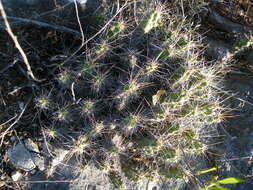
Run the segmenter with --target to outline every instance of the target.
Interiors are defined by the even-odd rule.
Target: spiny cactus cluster
[[[196,157],[204,154],[208,146],[204,140],[204,134],[216,129],[214,124],[220,123],[223,119],[224,110],[214,88],[220,81],[220,72],[215,66],[206,63],[199,54],[200,39],[191,23],[180,16],[176,15],[170,7],[157,2],[147,5],[145,1],[140,1],[135,6],[131,3],[117,16],[101,34],[89,42],[82,55],[71,61],[59,65],[55,71],[55,76],[42,86],[35,99],[35,103],[39,121],[45,134],[49,151],[53,154],[53,147],[59,146],[68,150],[67,158],[75,156],[80,165],[92,164],[102,171],[117,188],[123,188],[125,180],[137,181],[145,177],[153,178],[160,177],[183,180],[191,179],[191,170],[186,166],[186,162],[192,167],[191,163]],[[100,25],[110,20],[110,16],[95,15],[93,19],[97,28],[101,29]]]

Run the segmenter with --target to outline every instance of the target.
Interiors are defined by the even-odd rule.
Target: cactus
[[[142,29],[145,34],[149,33],[152,29],[158,27],[161,21],[161,12],[158,10],[154,10],[154,11],[150,13],[146,20],[142,23]]]
[[[37,107],[38,107],[43,110],[45,110],[49,109],[50,105],[50,101],[49,97],[46,96],[44,95],[36,99],[36,103]]]
[[[121,177],[118,173],[114,172],[112,172],[109,174],[109,178],[113,184],[117,189],[121,190],[126,189],[123,187],[125,187]]]
[[[196,51],[200,51],[197,45],[199,41],[195,39],[195,33],[185,19],[169,13],[171,8],[150,0],[150,6],[142,0],[136,4],[138,10],[145,10],[136,12],[138,16],[128,13],[133,8],[128,6],[112,18],[103,18],[108,21],[104,27],[99,29],[95,36],[91,37],[74,57],[59,65],[53,70],[53,77],[49,77],[47,82],[37,85],[41,92],[46,92],[52,89],[50,95],[40,95],[35,97],[34,105],[39,114],[35,114],[37,118],[44,125],[55,126],[43,129],[49,144],[53,146],[61,137],[65,142],[60,144],[69,151],[69,156],[76,156],[81,164],[94,162],[103,174],[107,176],[117,189],[123,189],[130,181],[136,182],[155,173],[166,178],[177,180],[187,178],[185,174],[186,168],[179,166],[186,159],[183,155],[181,149],[192,156],[204,154],[208,146],[203,143],[200,131],[210,130],[207,126],[215,125],[224,119],[222,104],[214,87],[219,81],[219,68],[205,64]],[[118,7],[117,2],[121,5],[123,1],[112,2],[113,7]],[[244,47],[246,41],[235,46],[239,48]],[[92,33],[94,29],[86,28]],[[126,33],[126,23],[128,24]]]
[[[58,77],[58,79],[59,83],[63,86],[65,86],[69,85],[71,79],[70,74],[66,71],[64,71],[60,73]]]
[[[97,57],[101,57],[102,56],[107,52],[109,51],[109,44],[108,46],[107,42],[103,41],[105,42],[101,42],[103,43],[97,45],[96,48],[96,49],[95,53]]]
[[[108,32],[108,36],[109,40],[111,38],[116,38],[125,28],[125,23],[122,21],[116,23],[114,23],[116,24],[112,26]]]
[[[89,139],[86,135],[80,135],[77,140],[76,140],[72,149],[72,152],[75,154],[80,155],[84,153],[86,148],[90,146]]]
[[[55,118],[60,121],[64,122],[68,122],[69,120],[68,121],[69,115],[70,114],[67,108],[62,108],[58,110],[55,114]]]
[[[90,77],[92,74],[92,72],[95,66],[94,63],[90,62],[91,61],[87,61],[83,63],[81,67],[81,76],[84,77]]]

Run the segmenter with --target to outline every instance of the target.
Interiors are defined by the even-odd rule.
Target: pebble
[[[19,143],[19,144],[9,149],[8,149],[7,153],[8,157],[13,165],[17,168],[25,171],[29,171],[33,170],[36,166],[33,161],[30,153],[25,147],[22,143]]]
[[[41,155],[40,157],[40,152],[38,147],[37,144],[36,144],[30,139],[28,139],[24,141],[25,147],[27,148],[31,155],[33,161],[38,168],[38,169],[42,171],[45,170],[45,161],[43,157]]]
[[[22,177],[23,176],[22,173],[19,172],[19,171],[16,171],[12,172],[11,176],[13,181],[19,181]]]
[[[24,141],[24,143],[21,142],[15,146],[8,149],[7,154],[8,157],[13,165],[18,169],[20,169],[27,172],[32,170],[37,167],[42,171],[45,169],[45,163],[44,158],[40,156],[38,147],[32,140],[28,139]]]

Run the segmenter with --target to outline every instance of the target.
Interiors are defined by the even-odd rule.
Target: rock
[[[18,172],[20,171],[15,171],[13,172],[12,172],[11,176],[13,181],[19,181],[22,177],[22,173]]]
[[[40,155],[40,154],[37,144],[36,144],[30,139],[28,139],[24,141],[25,146],[29,151],[31,155],[32,159],[35,164],[41,171],[45,170],[45,161],[43,157],[41,156]]]
[[[22,143],[19,143],[19,144],[9,149],[8,148],[7,154],[12,164],[17,168],[26,171],[30,171],[37,167],[33,161],[32,157],[30,153]]]
[[[205,38],[207,39],[204,39],[204,41],[207,45],[207,47],[205,53],[208,58],[213,59],[220,60],[224,57],[230,52],[229,47],[230,46],[221,41],[215,40],[209,38]]]
[[[231,108],[234,108],[230,114],[234,116],[227,120],[227,126],[226,130],[231,136],[224,134],[223,144],[219,147],[221,151],[222,155],[220,159],[219,158],[217,164],[223,166],[223,172],[219,172],[219,178],[221,179],[229,177],[234,177],[242,179],[247,175],[249,180],[253,174],[253,166],[252,162],[253,154],[253,119],[252,115],[253,111],[253,107],[250,105],[239,100],[235,98],[231,98],[227,101]],[[237,97],[252,103],[253,97],[253,80],[251,76],[246,76],[234,74],[230,74],[226,82],[226,90],[229,90],[231,94],[236,94],[236,98]],[[227,186],[229,189],[244,190],[253,190],[253,184],[249,183],[240,183],[236,184]],[[223,135],[223,133],[220,134]]]
[[[51,160],[51,165],[49,169],[48,170],[47,175],[50,176],[52,175],[59,164],[61,164],[65,158],[68,152],[67,150],[59,149],[57,149],[56,151],[55,149],[56,155],[52,161]]]
[[[210,23],[214,24],[214,25],[217,29],[222,30],[227,32],[236,34],[239,33],[248,33],[252,31],[253,30],[249,27],[241,25],[237,23],[235,23],[222,16],[213,10],[209,12],[208,19]]]
[[[58,163],[55,169],[54,175],[48,177],[45,173],[40,171],[33,175],[29,175],[26,180],[37,181],[64,181],[57,183],[36,183],[24,184],[27,185],[24,189],[31,190],[45,190],[43,189],[52,190],[56,189],[67,190],[76,190],[80,189],[91,190],[115,190],[114,186],[113,186],[102,172],[94,167],[87,167],[87,169],[83,170],[80,169],[81,167],[74,157],[67,162],[67,163],[63,165]],[[58,158],[59,161],[63,158]]]
[[[44,170],[45,168],[45,163],[44,158],[40,156],[39,152],[38,147],[32,140],[28,139],[23,142],[22,144],[22,142],[15,146],[11,148],[7,151],[7,154],[10,160],[15,167],[22,170],[26,171],[30,171],[37,167],[41,170]]]

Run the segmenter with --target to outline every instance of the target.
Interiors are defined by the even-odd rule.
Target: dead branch
[[[7,16],[4,9],[2,2],[2,0],[0,0],[0,12],[3,18],[5,26],[6,24],[6,29],[8,33],[12,39],[15,44],[16,47],[19,51],[23,58],[25,64],[27,68],[27,72],[30,77],[34,80],[38,82],[41,82],[41,80],[37,79],[34,75],[33,73],[27,57],[24,51],[18,41],[17,38],[12,31],[12,30],[9,23],[7,19]]]
[[[10,16],[7,16],[7,20],[8,19],[16,22],[9,22],[9,23],[13,28],[13,26],[28,25],[34,25],[45,28],[51,28],[55,30],[72,34],[80,38],[82,37],[82,34],[79,32],[73,29],[63,26],[56,25],[50,24],[43,22],[29,19],[23,18],[14,17]],[[4,25],[0,25],[0,29],[4,29],[5,27]]]

